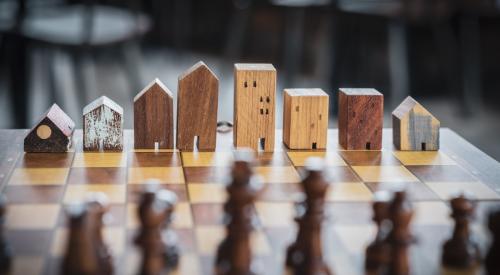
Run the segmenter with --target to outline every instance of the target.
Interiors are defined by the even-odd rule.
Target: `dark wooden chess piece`
[[[410,230],[410,223],[414,214],[414,210],[410,201],[408,200],[406,191],[394,191],[394,197],[390,203],[388,212],[392,227],[387,237],[387,242],[390,247],[390,260],[388,266],[388,274],[395,275],[410,275],[409,252],[409,247],[415,240]]]
[[[215,273],[221,275],[245,275],[254,274],[251,268],[252,258],[252,254],[250,242],[250,236],[254,227],[253,224],[254,219],[253,215],[252,206],[261,188],[259,179],[252,175],[252,160],[244,153],[240,152],[236,157],[232,170],[232,181],[226,188],[229,195],[228,200],[225,205],[226,237],[218,247],[216,260]]]
[[[488,275],[500,275],[500,208],[497,208],[490,213],[488,219],[488,228],[492,234],[492,243],[486,255],[485,262],[485,268]]]
[[[99,264],[95,250],[95,243],[91,238],[88,225],[88,212],[86,206],[81,204],[76,205],[72,205],[67,209],[67,213],[69,224],[69,234],[65,254],[62,261],[61,271],[60,274],[65,275],[69,274],[82,275],[95,275],[99,274]]]
[[[109,207],[107,201],[107,197],[102,193],[96,193],[87,201],[88,217],[88,223],[91,240],[94,244],[95,254],[97,255],[97,259],[99,267],[99,275],[106,275],[113,274],[114,270],[113,265],[113,258],[107,246],[104,241],[102,233],[104,219],[103,218]]]
[[[10,247],[7,241],[5,240],[4,231],[5,215],[7,210],[6,207],[6,200],[4,196],[0,196],[0,274],[6,274],[10,270],[12,262],[12,255]]]
[[[167,229],[172,219],[171,218],[176,200],[175,194],[166,190],[158,191],[151,189],[146,191],[142,194],[138,209],[138,215],[141,223],[141,227],[139,232],[135,239],[136,245],[140,247],[142,251],[142,258],[140,268],[138,274],[145,275],[155,275],[160,274],[166,269],[175,267],[178,263],[178,250],[173,235]],[[164,236],[161,232],[165,232]]]
[[[306,211],[298,215],[295,220],[298,223],[299,229],[296,240],[287,250],[286,264],[293,269],[294,274],[317,275],[327,275],[332,273],[324,261],[322,252],[321,229],[324,218],[324,205],[325,197],[329,184],[323,176],[323,160],[319,158],[309,158],[306,164],[306,175],[300,183],[306,195],[306,199],[303,203]]]
[[[372,219],[375,223],[377,228],[376,236],[373,242],[367,246],[365,260],[365,275],[385,274],[389,260],[389,247],[387,242],[385,241],[390,228],[390,225],[388,219],[388,213],[390,194],[385,191],[379,191],[374,194],[373,212],[374,214]]]
[[[480,262],[480,254],[479,245],[470,232],[470,223],[473,218],[476,204],[463,194],[450,200],[452,211],[451,217],[455,220],[455,225],[452,238],[445,242],[443,246],[442,263],[443,267],[448,268],[462,270],[470,270],[472,271],[478,267]]]

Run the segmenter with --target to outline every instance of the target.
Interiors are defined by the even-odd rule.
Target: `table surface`
[[[232,133],[218,134],[216,152],[179,152],[175,150],[133,150],[133,131],[124,130],[124,152],[102,153],[82,152],[82,131],[76,131],[74,137],[75,147],[67,154],[23,153],[23,140],[28,130],[0,130],[0,185],[9,202],[5,226],[5,234],[14,254],[13,274],[56,274],[65,248],[66,228],[65,205],[82,200],[91,192],[102,192],[108,195],[111,207],[103,234],[113,253],[117,274],[135,274],[141,256],[132,241],[139,225],[136,216],[138,194],[144,187],[146,178],[159,178],[162,187],[175,192],[179,198],[172,227],[178,236],[181,255],[180,267],[173,273],[182,274],[206,274],[211,272],[217,245],[225,235],[223,221],[223,204],[227,198],[224,189],[232,157]],[[327,219],[324,226],[323,237],[325,260],[336,274],[362,274],[365,245],[373,239],[375,230],[371,220],[373,192],[391,187],[402,182],[406,182],[416,213],[411,227],[419,242],[412,247],[411,259],[413,274],[437,274],[440,267],[441,244],[450,236],[453,224],[449,217],[448,197],[460,191],[467,191],[477,198],[477,219],[472,229],[484,252],[488,245],[489,235],[484,226],[486,213],[500,202],[500,164],[449,129],[441,129],[441,150],[437,152],[403,152],[393,150],[391,129],[383,129],[383,151],[347,151],[339,148],[337,129],[328,130],[327,150],[291,151],[282,145],[282,130],[277,130],[274,153],[258,153],[255,170],[263,179],[264,188],[254,206],[257,223],[252,239],[255,267],[262,274],[282,274],[285,248],[294,240],[296,232],[294,203],[302,197],[299,184],[301,168],[308,156],[320,156],[326,159],[328,178],[332,184],[326,200]]]

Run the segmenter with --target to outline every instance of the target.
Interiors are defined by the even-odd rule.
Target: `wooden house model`
[[[216,146],[217,116],[219,85],[219,81],[217,77],[209,68],[206,64],[200,61],[180,75],[178,81],[177,116],[176,147],[183,151],[193,151],[195,146],[200,151],[214,151]]]
[[[271,152],[274,150],[275,136],[275,105],[276,83],[276,70],[272,64],[235,64],[234,71],[234,115],[233,140],[235,148],[246,147],[256,150],[262,149],[267,152]]]
[[[283,142],[291,149],[325,149],[327,143],[329,96],[321,89],[284,89],[283,133]]]
[[[411,97],[407,97],[392,113],[393,125],[393,143],[398,150],[425,151],[439,150],[439,137],[440,121],[437,119],[420,104]]]
[[[381,150],[382,146],[383,109],[383,95],[374,89],[340,89],[339,94],[339,111],[338,115],[339,127],[339,142],[342,147],[347,150]]]
[[[134,97],[134,149],[174,149],[173,134],[173,96],[171,92],[159,79],[155,79],[149,84],[138,94]]]
[[[72,145],[72,138],[75,127],[75,123],[71,119],[57,104],[53,104],[30,131],[24,139],[24,152],[66,152]]]
[[[116,103],[107,97],[106,96],[102,96],[83,108],[83,149],[87,151],[121,151],[123,148],[123,109]]]

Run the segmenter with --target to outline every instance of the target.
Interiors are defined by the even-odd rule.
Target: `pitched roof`
[[[156,78],[151,82],[142,90],[135,96],[133,101],[135,102],[136,101],[140,98],[147,92],[156,84],[157,85],[161,88],[161,90],[165,92],[168,96],[173,97],[173,95],[171,91],[157,78]]]
[[[90,112],[94,110],[102,105],[104,105],[108,107],[114,111],[120,114],[123,114],[123,108],[117,104],[117,103],[105,96],[101,96],[83,108],[83,115],[85,115]]]
[[[60,129],[63,134],[67,136],[70,136],[73,131],[75,127],[75,123],[74,122],[58,105],[54,103],[47,111],[38,121],[36,125],[40,124],[45,118],[49,119],[58,129]]]
[[[257,71],[255,70],[262,71],[276,71],[275,67],[271,64],[267,63],[238,63],[234,65],[234,68],[237,70],[250,71]]]
[[[405,116],[413,109],[418,106],[420,108],[434,118],[434,117],[431,113],[415,100],[410,96],[409,96],[391,113],[396,117],[400,119],[401,119]]]
[[[203,61],[199,61],[181,74],[180,76],[179,74],[178,80],[180,81],[191,74],[199,69],[204,69],[208,71],[214,78],[218,79],[218,78],[215,74]]]

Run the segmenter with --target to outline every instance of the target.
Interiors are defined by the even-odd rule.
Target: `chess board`
[[[141,255],[131,242],[138,229],[136,210],[139,194],[148,178],[157,178],[163,187],[176,193],[179,201],[176,207],[173,227],[178,236],[181,253],[180,265],[174,274],[211,274],[216,248],[225,234],[222,207],[226,197],[224,185],[228,180],[228,173],[232,157],[232,133],[218,134],[216,152],[193,152],[133,150],[133,132],[126,129],[124,151],[116,153],[82,153],[82,132],[76,130],[74,151],[62,154],[23,154],[22,141],[26,131],[18,130],[0,130],[0,184],[9,201],[5,227],[5,235],[11,246],[14,257],[12,274],[57,274],[65,247],[66,228],[65,205],[84,200],[89,192],[102,192],[107,195],[111,204],[104,231],[105,239],[113,253],[117,274],[135,274]],[[442,243],[450,236],[452,227],[447,199],[453,194],[462,190],[469,192],[479,200],[477,219],[473,226],[473,233],[485,250],[489,237],[484,225],[487,209],[500,203],[500,164],[448,129],[441,129],[441,150],[437,152],[399,152],[393,150],[390,130],[384,130],[384,149],[380,151],[344,151],[338,147],[337,130],[329,130],[327,151],[289,151],[281,143],[281,131],[277,130],[275,152],[258,154],[255,169],[264,181],[264,188],[254,208],[257,219],[257,227],[252,237],[255,269],[262,274],[283,274],[286,247],[294,240],[297,228],[293,220],[295,213],[294,202],[301,198],[298,182],[305,159],[314,155],[326,158],[328,175],[332,185],[327,195],[327,218],[323,231],[323,243],[326,262],[336,274],[362,274],[365,247],[374,237],[375,228],[371,220],[371,201],[375,190],[389,188],[401,182],[407,183],[417,213],[411,225],[418,241],[411,249],[411,266],[414,274],[434,274],[438,273]]]

